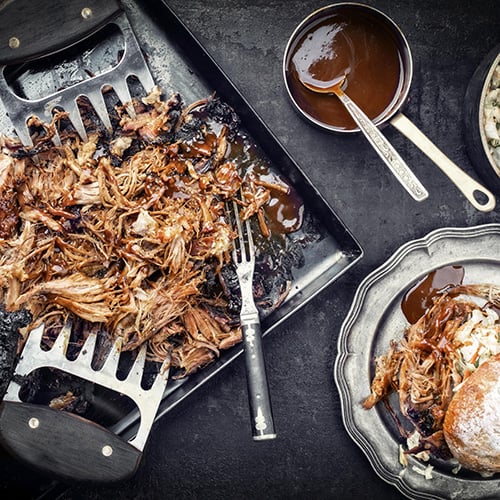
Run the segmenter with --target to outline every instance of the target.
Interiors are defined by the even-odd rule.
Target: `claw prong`
[[[54,352],[58,352],[64,356],[66,356],[71,334],[71,328],[72,326],[71,321],[66,321],[53,344],[51,351]]]

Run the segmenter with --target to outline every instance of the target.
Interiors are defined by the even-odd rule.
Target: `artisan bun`
[[[475,372],[470,375],[456,393],[451,401],[445,416],[443,429],[445,438],[452,453],[462,466],[486,475],[500,472],[500,353],[482,364]]]

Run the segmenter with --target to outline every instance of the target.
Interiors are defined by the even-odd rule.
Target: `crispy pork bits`
[[[8,311],[26,308],[33,316],[32,328],[45,322],[49,338],[44,339],[49,345],[69,315],[86,321],[88,331],[94,329],[113,338],[122,337],[125,350],[133,350],[147,341],[150,359],[161,362],[169,352],[178,377],[188,375],[215,359],[221,351],[241,341],[234,288],[228,284],[232,271],[229,255],[235,233],[225,217],[225,203],[238,196],[243,219],[256,214],[262,234],[270,236],[263,209],[273,190],[287,191],[283,183],[261,182],[255,171],[248,173],[239,162],[238,151],[246,158],[247,150],[238,143],[239,121],[235,112],[213,95],[186,107],[177,93],[164,101],[157,88],[146,98],[135,102],[136,116],[132,119],[120,105],[112,117],[116,127],[112,135],[100,129],[90,111],[83,110],[89,141],[83,142],[71,127],[64,112],[58,112],[49,125],[35,118],[30,121],[35,147],[28,149],[5,137],[1,138],[0,167],[0,200],[2,231],[0,235],[0,299]],[[285,269],[278,290],[271,290],[272,303],[269,310],[281,303],[288,290],[289,272]],[[62,145],[55,147],[52,139],[57,127]],[[83,333],[76,343],[85,341]]]

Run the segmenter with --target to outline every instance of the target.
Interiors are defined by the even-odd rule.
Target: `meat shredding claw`
[[[250,410],[252,422],[252,433],[253,439],[258,441],[272,439],[276,437],[266,371],[262,342],[261,326],[258,311],[254,301],[252,285],[255,263],[255,252],[252,234],[249,220],[242,222],[239,215],[239,209],[237,203],[233,200],[232,215],[238,234],[233,249],[232,256],[240,286],[242,305],[240,315],[243,340],[245,357],[247,382]]]
[[[101,369],[96,370],[91,366],[96,344],[96,334],[89,334],[76,360],[69,360],[66,355],[72,325],[66,324],[59,334],[51,349],[45,352],[41,347],[44,324],[30,332],[14,374],[0,407],[0,439],[7,450],[28,464],[42,471],[63,479],[105,482],[112,482],[130,477],[136,470],[167,384],[169,369],[169,359],[165,361],[150,388],[144,389],[141,384],[146,357],[146,345],[140,350],[126,378],[122,380],[116,377],[120,355],[120,342],[115,342]],[[38,369],[47,367],[54,368],[127,396],[135,402],[140,414],[140,424],[135,436],[126,441],[109,429],[83,417],[64,411],[53,409],[47,406],[22,402],[19,395],[23,378]]]
[[[153,89],[154,82],[131,26],[124,12],[116,0],[53,0],[49,2],[38,2],[31,0],[14,0],[0,4],[0,98],[21,142],[30,148],[33,144],[27,124],[27,120],[34,115],[46,122],[50,122],[54,108],[60,108],[67,112],[70,121],[83,140],[88,139],[77,102],[80,97],[87,97],[102,122],[109,131],[112,127],[102,92],[106,86],[112,86],[122,104],[129,104],[131,100],[127,79],[132,76],[137,77],[147,93]],[[124,53],[118,64],[111,69],[42,98],[30,100],[17,95],[7,81],[5,71],[7,67],[41,59],[69,48],[99,31],[110,24],[114,24],[121,30],[124,42]],[[133,117],[134,111],[132,106],[128,106],[127,110]],[[21,23],[27,19],[34,19],[36,23]],[[54,139],[56,145],[60,142],[57,133]]]

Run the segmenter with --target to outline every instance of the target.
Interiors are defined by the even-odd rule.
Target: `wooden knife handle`
[[[104,26],[122,10],[117,0],[52,0],[48,1],[24,0],[12,0],[0,3],[0,65],[18,64],[43,57],[62,50],[71,46],[91,35]]]
[[[7,451],[29,465],[58,478],[74,481],[112,482],[122,480],[134,474],[143,453],[113,433],[95,423],[73,414],[44,406],[25,403],[3,401],[0,406],[0,440]]]

